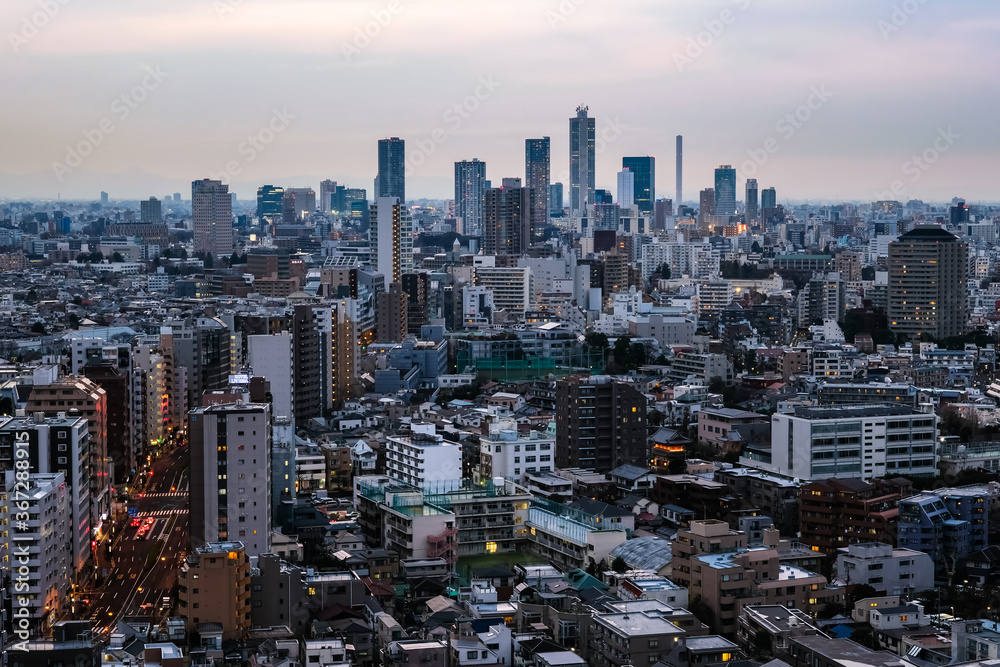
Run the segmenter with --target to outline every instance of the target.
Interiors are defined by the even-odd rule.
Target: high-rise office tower
[[[746,199],[745,206],[746,220],[747,224],[757,221],[760,213],[759,209],[758,184],[756,179],[751,178],[746,181]]]
[[[397,197],[402,205],[406,206],[405,187],[405,140],[395,137],[379,140],[378,145],[378,173],[374,198],[391,197]]]
[[[303,220],[304,216],[312,214],[316,211],[316,192],[310,188],[286,188],[284,195],[284,206],[285,222],[288,224],[299,224]]]
[[[530,238],[531,210],[531,191],[521,185],[521,180],[516,178],[504,178],[502,187],[489,189],[486,194],[486,206],[485,225],[483,237],[483,252],[488,255],[520,255],[527,251]]]
[[[455,162],[455,215],[463,219],[463,230],[466,235],[479,236],[483,233],[485,199],[486,163],[474,158],[472,161]]]
[[[699,218],[702,223],[704,223],[707,216],[715,215],[715,192],[713,188],[707,188],[700,191],[699,196]]]
[[[526,139],[526,150],[525,185],[532,193],[531,216],[531,238],[538,238],[548,224],[550,205],[550,195],[549,191],[551,171],[550,138],[545,137],[538,139]]]
[[[147,200],[140,201],[140,222],[146,224],[158,224],[162,223],[162,210],[161,203],[156,197],[151,197]]]
[[[108,205],[109,201],[109,196],[107,192],[103,191],[101,191],[100,196],[100,201],[102,205]]]
[[[209,252],[216,256],[229,255],[233,250],[233,233],[232,202],[228,186],[217,180],[205,179],[192,181],[192,219],[195,252]]]
[[[564,186],[562,182],[550,184],[549,193],[549,205],[550,217],[562,217],[564,209]]]
[[[620,207],[630,207],[635,205],[635,174],[626,166],[617,176],[617,189],[618,203]]]
[[[653,229],[659,231],[666,230],[667,226],[667,219],[674,215],[673,201],[669,199],[659,199],[655,201],[654,210]]]
[[[970,217],[969,207],[967,206],[965,201],[959,201],[950,208],[950,223],[952,227],[965,223],[969,223]]]
[[[407,296],[407,332],[420,337],[423,327],[429,323],[428,303],[429,281],[429,273],[425,272],[418,273],[407,273],[402,276],[402,287]]]
[[[337,182],[330,180],[323,180],[320,184],[320,196],[319,209],[322,214],[329,214],[331,211],[333,196],[337,189]]]
[[[615,381],[607,376],[574,376],[556,382],[556,438],[555,465],[560,468],[575,467],[589,468],[597,472],[607,472],[620,465],[627,464],[644,466],[647,459],[645,400],[642,393],[629,385]]]
[[[262,228],[279,223],[282,217],[284,192],[283,188],[270,185],[264,185],[258,188],[257,195],[257,216],[260,222]]]
[[[322,321],[310,305],[296,305],[293,310],[292,319],[293,359],[295,370],[293,377],[293,392],[294,400],[293,411],[296,423],[301,424],[312,418],[323,417],[323,391],[317,390],[324,386],[323,365],[324,338],[321,325]]]
[[[966,331],[967,309],[967,279],[969,255],[968,245],[941,227],[930,225],[916,227],[888,245],[888,323],[891,331],[913,337],[926,334],[938,339],[961,335]]]
[[[242,541],[249,556],[270,552],[271,538],[271,413],[269,404],[234,402],[194,408],[189,414],[188,423],[191,462],[190,507],[190,539],[192,551],[213,542]]]
[[[379,197],[371,207],[369,234],[373,270],[384,274],[386,282],[399,282],[403,273],[411,271],[413,264],[413,240],[412,219],[408,208],[396,197]]]
[[[776,189],[772,187],[766,189],[761,192],[761,210],[772,209],[777,208],[776,199]]]
[[[683,137],[677,134],[676,141],[676,190],[674,203],[676,208],[679,209],[683,202],[683,180],[682,176],[683,164]]]
[[[736,204],[736,170],[729,165],[722,165],[715,170],[714,205],[714,215],[727,216],[735,216],[737,211]]]
[[[623,167],[631,171],[634,177],[634,203],[643,215],[652,216],[654,211],[655,193],[655,156],[642,156],[640,157],[623,157],[622,163]]]
[[[589,107],[579,106],[576,111],[576,116],[570,119],[570,212],[572,216],[585,216],[589,205],[593,203],[593,193],[595,185],[595,119],[588,117]]]

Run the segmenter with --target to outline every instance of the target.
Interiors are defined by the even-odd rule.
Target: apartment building
[[[831,478],[858,477],[866,479],[896,475],[936,476],[937,417],[932,414],[917,413],[907,407],[888,405],[871,405],[846,411],[836,407],[800,407],[792,414],[775,414],[772,418],[771,448],[769,454],[757,459],[742,456],[741,463],[781,475],[812,481]]]
[[[888,595],[911,595],[934,588],[935,565],[932,557],[926,553],[905,548],[895,548],[889,544],[877,542],[869,542],[840,547],[837,559],[838,583],[848,586],[866,584]]]
[[[228,542],[211,542],[194,549],[181,565],[178,576],[178,594],[180,610],[189,631],[195,630],[202,623],[221,623],[223,640],[240,639],[251,626],[251,577],[250,560],[241,541]]]

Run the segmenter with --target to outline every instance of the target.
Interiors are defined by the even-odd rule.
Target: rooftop
[[[621,613],[601,614],[594,617],[595,622],[606,626],[616,633],[627,637],[646,636],[652,636],[668,634],[682,636],[686,633],[677,626],[654,612],[638,612],[628,613]]]

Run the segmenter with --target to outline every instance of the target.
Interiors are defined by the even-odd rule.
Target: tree
[[[856,602],[867,598],[879,596],[879,592],[873,587],[867,584],[859,584],[854,587],[849,596],[850,601],[849,605],[852,609]]]
[[[762,254],[763,250],[760,245],[758,241],[754,241],[751,248],[751,252],[753,253]]]
[[[874,266],[866,266],[862,268],[861,274],[862,280],[867,281],[872,281],[875,279],[875,275],[876,271]]]
[[[757,632],[752,639],[751,650],[754,657],[761,660],[765,660],[772,657],[773,645],[773,639],[770,633],[762,629]]]
[[[861,645],[874,650],[878,650],[879,647],[873,631],[870,626],[859,626],[854,629],[850,637],[851,640]]]
[[[111,261],[114,263],[121,263],[125,262],[125,258],[120,252],[116,251],[112,255]]]
[[[616,573],[622,574],[626,572],[628,568],[626,561],[620,556],[618,556],[612,561],[611,568]]]
[[[203,260],[205,268],[208,269],[214,268],[215,259],[213,253],[209,252],[206,252]]]
[[[86,263],[89,258],[89,254],[82,252],[76,256],[75,261],[79,263]]]
[[[46,335],[46,328],[43,322],[36,321],[32,324],[31,328],[31,332],[42,336]]]

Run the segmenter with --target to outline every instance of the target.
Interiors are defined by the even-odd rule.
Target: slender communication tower
[[[683,184],[683,180],[682,176],[683,170],[683,139],[682,135],[677,135],[676,140],[676,198],[674,204],[675,213],[678,210],[682,202]]]

